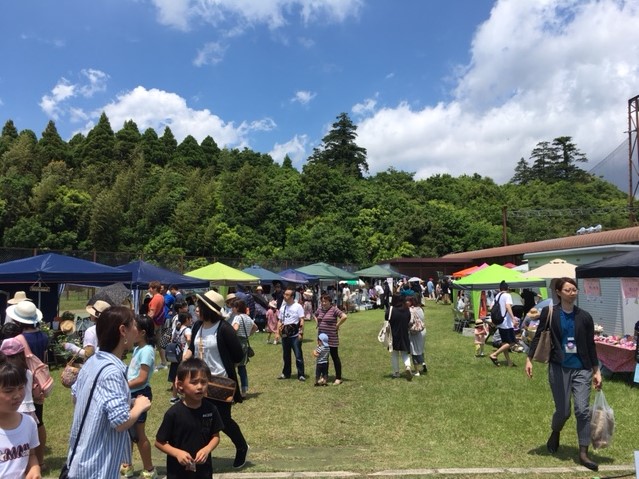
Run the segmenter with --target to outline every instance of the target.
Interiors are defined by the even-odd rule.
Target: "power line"
[[[508,217],[516,218],[555,217],[553,218],[566,217],[574,217],[590,215],[597,215],[613,213],[627,215],[631,212],[639,213],[639,207],[618,206],[614,207],[585,207],[565,209],[519,209],[507,210]]]

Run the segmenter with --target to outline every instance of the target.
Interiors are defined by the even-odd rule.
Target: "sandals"
[[[489,358],[496,367],[500,367],[500,365],[498,359],[493,357],[490,355],[489,354]]]

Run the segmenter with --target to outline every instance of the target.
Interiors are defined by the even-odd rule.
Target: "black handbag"
[[[247,344],[247,348],[246,352],[247,358],[251,358],[255,356],[255,352],[251,346],[250,345],[249,336],[246,330],[245,324],[243,318],[242,320],[242,327],[246,338]]]
[[[102,372],[108,365],[104,365],[98,372],[94,380],[89,396],[87,403],[80,425],[74,446],[70,457],[68,461],[62,467],[60,472],[59,479],[68,479],[69,469],[75,455],[79,441],[80,436],[85,422],[92,399],[95,388],[99,377]]]

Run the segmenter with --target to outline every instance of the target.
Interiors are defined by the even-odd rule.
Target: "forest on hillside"
[[[528,160],[520,159],[509,183],[499,186],[490,177],[437,175],[416,181],[413,173],[392,169],[369,175],[365,149],[357,145],[356,125],[342,112],[319,148],[315,149],[299,172],[287,157],[280,166],[268,155],[247,149],[220,148],[210,136],[199,142],[190,135],[178,143],[168,126],[160,136],[151,128],[141,132],[132,120],[115,133],[105,113],[87,135],[77,134],[67,142],[61,138],[51,120],[39,137],[31,130],[18,130],[11,119],[4,124],[0,138],[0,231],[3,247],[123,252],[159,257],[178,256],[190,258],[192,267],[207,263],[204,258],[242,258],[245,264],[267,260],[348,263],[364,267],[396,257],[429,257],[502,245],[502,210],[506,207],[508,244],[569,236],[582,226],[601,224],[605,230],[630,226],[624,193],[604,180],[591,176],[576,165],[586,158],[568,136],[537,144]]]

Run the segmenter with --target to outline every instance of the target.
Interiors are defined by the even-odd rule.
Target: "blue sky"
[[[245,147],[269,154],[278,162],[288,153],[299,169],[340,112],[347,112],[358,126],[358,144],[368,149],[368,161],[372,174],[391,167],[416,173],[417,179],[440,173],[488,175],[499,182],[508,181],[519,158],[528,158],[537,142],[570,135],[594,165],[627,138],[627,100],[639,94],[639,1],[611,0],[91,0],[3,2],[0,8],[0,124],[11,118],[19,130],[31,129],[39,136],[51,118],[65,140],[77,132],[87,132],[104,110],[116,132],[126,119],[133,119],[141,130],[154,127],[160,135],[167,124],[179,140],[190,134],[200,141],[210,134],[220,146]]]

